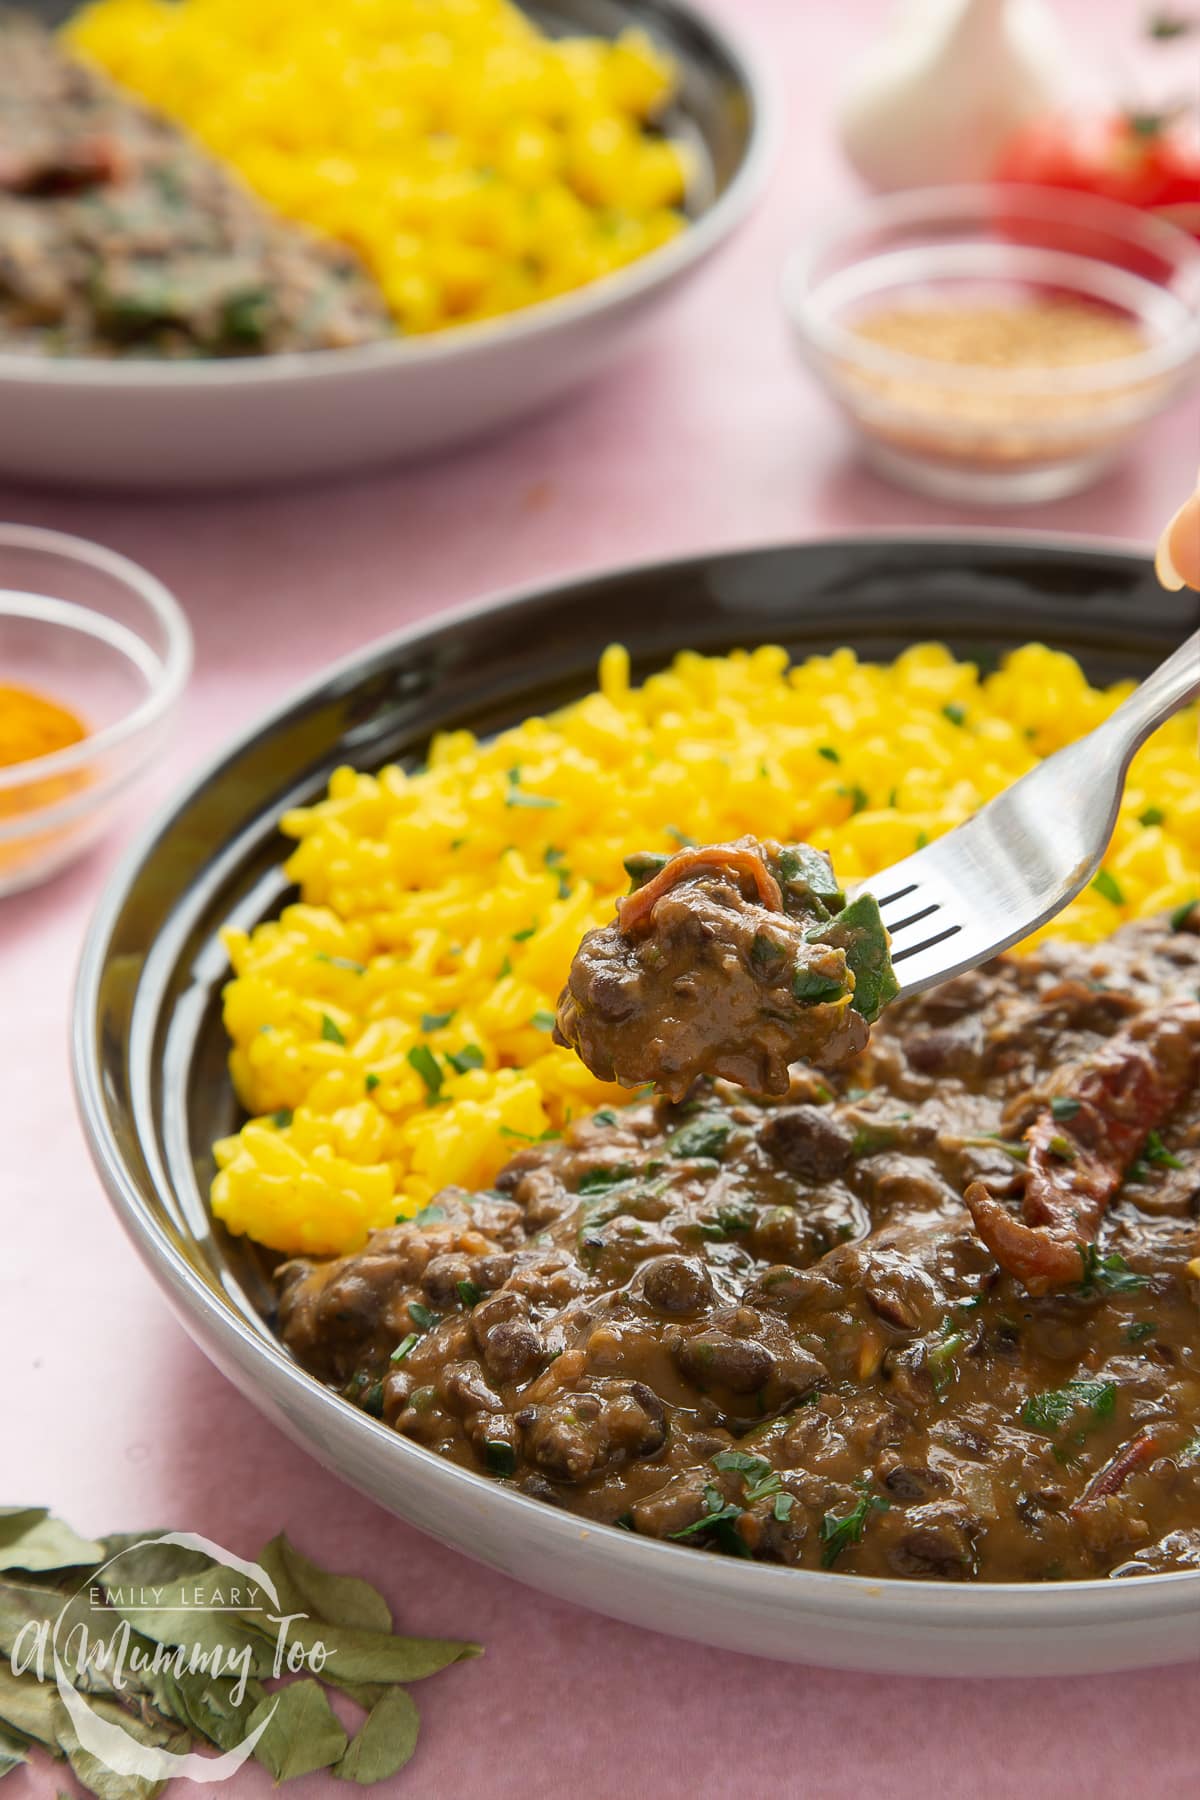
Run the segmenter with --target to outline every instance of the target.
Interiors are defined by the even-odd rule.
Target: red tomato
[[[1055,117],[1021,128],[1003,150],[994,171],[996,180],[1052,187],[1091,194],[1164,215],[1194,235],[1200,236],[1200,152],[1165,120],[1133,114],[1087,123]]]

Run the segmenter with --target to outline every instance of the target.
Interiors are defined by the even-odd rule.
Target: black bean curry
[[[717,1553],[878,1577],[1044,1581],[1200,1567],[1200,1240],[1200,911],[1126,927],[1105,945],[1055,944],[992,964],[888,1009],[863,1050],[834,1072],[796,1064],[777,1103],[704,1076],[674,1101],[662,1095],[571,1123],[560,1141],[522,1148],[486,1194],[447,1191],[418,1219],[375,1234],[361,1253],[323,1262],[293,1261],[280,1270],[280,1330],[298,1359],[358,1405],[423,1445],[581,1517]]]
[[[898,992],[877,903],[866,894],[847,906],[827,855],[806,845],[785,846],[746,837],[735,843],[685,849],[670,857],[641,855],[626,860],[634,889],[619,905],[615,923],[588,933],[575,957],[558,1010],[554,1041],[575,1049],[592,1074],[633,1087],[649,1080],[670,1098],[680,1100],[698,1075],[720,1076],[766,1096],[787,1092],[790,1065],[803,1057],[827,1067],[845,1062],[866,1047],[869,1024]]]
[[[0,11],[0,348],[62,355],[196,357],[344,347],[388,336],[394,327],[382,297],[356,255],[270,213],[229,173],[175,126],[123,95],[107,79],[62,54],[49,34],[21,14]]]

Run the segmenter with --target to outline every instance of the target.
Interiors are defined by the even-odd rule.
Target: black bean
[[[713,1291],[711,1279],[706,1268],[699,1260],[677,1256],[664,1256],[646,1264],[643,1281],[643,1292],[647,1303],[661,1311],[672,1314],[681,1314],[699,1311],[713,1300]]]
[[[835,1179],[850,1163],[853,1151],[853,1133],[826,1109],[817,1106],[803,1105],[778,1109],[768,1117],[759,1132],[760,1142],[777,1163],[806,1182],[817,1184]]]
[[[751,1393],[764,1386],[774,1373],[775,1359],[765,1346],[752,1339],[731,1338],[716,1332],[707,1332],[681,1341],[677,1354],[679,1366],[686,1379],[699,1388],[724,1387],[735,1393]]]

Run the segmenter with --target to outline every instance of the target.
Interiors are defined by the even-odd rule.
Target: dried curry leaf
[[[240,1703],[233,1698],[238,1681],[199,1670],[178,1675],[166,1670],[151,1681],[150,1691],[157,1709],[167,1712],[194,1735],[224,1751],[240,1747],[248,1733],[250,1716],[267,1692],[260,1682],[252,1679],[247,1682]]]
[[[201,1573],[212,1567],[211,1558],[203,1553],[179,1545],[155,1541],[163,1534],[154,1530],[109,1535],[101,1540],[105,1562],[120,1557],[118,1568],[105,1572],[103,1579],[107,1582],[151,1586]]]
[[[265,1696],[247,1720],[250,1731],[270,1715],[270,1722],[255,1748],[254,1755],[280,1782],[336,1764],[348,1749],[348,1736],[333,1712],[323,1688],[317,1681],[306,1677]]]
[[[298,1643],[307,1651],[319,1644],[324,1646],[328,1659],[323,1670],[323,1678],[340,1686],[344,1683],[396,1684],[425,1678],[456,1662],[482,1654],[482,1647],[473,1643],[417,1637],[392,1636],[376,1632],[350,1629],[316,1621],[296,1620],[288,1629],[288,1644]]]
[[[0,1729],[0,1779],[27,1761],[25,1748],[14,1738],[10,1738]]]
[[[73,1675],[75,1647],[84,1641],[91,1642],[106,1620],[105,1631],[111,1630],[112,1618],[106,1609],[97,1609],[90,1604],[88,1587],[81,1592],[65,1594],[53,1586],[42,1585],[32,1580],[0,1579],[0,1653],[10,1659],[20,1634],[28,1625],[44,1625],[48,1628],[47,1637],[59,1619],[59,1644],[69,1650]],[[89,1662],[86,1674],[76,1679],[74,1684],[82,1691],[112,1693],[112,1685],[103,1672]]]
[[[185,1647],[212,1658],[220,1654],[220,1661],[210,1663],[217,1675],[237,1656],[256,1677],[272,1673],[275,1630],[266,1620],[271,1598],[263,1591],[256,1596],[259,1614],[228,1611],[230,1591],[246,1594],[250,1583],[245,1575],[212,1564],[171,1576],[161,1575],[157,1583],[131,1572],[155,1564],[155,1556],[132,1553],[100,1577],[115,1612],[136,1630],[159,1644]],[[146,1604],[129,1596],[132,1587],[163,1587],[163,1604]],[[190,1603],[178,1605],[179,1583],[182,1579]],[[147,1546],[148,1553],[160,1550],[158,1546]],[[207,1611],[211,1605],[223,1610]]]
[[[404,1688],[390,1688],[372,1708],[366,1720],[333,1770],[335,1777],[369,1786],[392,1776],[409,1761],[416,1747],[419,1731],[419,1714],[415,1703]]]
[[[54,1752],[57,1741],[55,1722],[56,1690],[52,1684],[40,1681],[32,1674],[20,1677],[16,1676],[7,1660],[0,1660],[0,1729],[11,1730],[23,1740],[38,1743]]]
[[[55,1697],[56,1739],[78,1781],[99,1800],[152,1800],[165,1788],[165,1781],[117,1773],[109,1768],[81,1745],[66,1707]],[[189,1734],[178,1730],[174,1723],[137,1716],[111,1700],[89,1699],[89,1709],[107,1722],[118,1726],[140,1743],[183,1754],[191,1747]]]
[[[25,1509],[0,1516],[0,1570],[15,1568],[32,1572],[93,1566],[103,1558],[103,1546],[97,1541],[83,1538],[64,1523],[52,1517],[42,1509]]]
[[[264,1548],[256,1559],[276,1583],[282,1611],[288,1614],[301,1612],[334,1625],[391,1634],[392,1616],[387,1601],[372,1585],[357,1576],[338,1574],[322,1569],[301,1554],[282,1532]]]

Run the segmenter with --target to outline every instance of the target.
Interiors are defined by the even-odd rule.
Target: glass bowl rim
[[[182,608],[163,582],[126,556],[83,537],[46,528],[0,521],[0,554],[11,547],[54,555],[104,574],[133,592],[144,603],[163,630],[166,645],[160,673],[143,699],[129,712],[66,748],[0,767],[0,793],[75,771],[154,726],[168,713],[181,695],[192,667],[193,643],[191,630]],[[33,809],[25,816],[31,825],[38,819],[40,809]],[[81,611],[97,611],[80,602]],[[0,599],[0,618],[7,613]]]
[[[783,269],[781,291],[784,309],[804,346],[826,358],[870,369],[878,374],[981,394],[1003,391],[1044,394],[1097,393],[1110,389],[1124,390],[1152,378],[1179,373],[1200,362],[1200,243],[1170,221],[1124,204],[1068,190],[1015,183],[982,182],[910,189],[866,198],[837,225],[816,230],[791,253]],[[1139,354],[1061,368],[1004,369],[951,363],[884,348],[827,317],[815,302],[827,278],[816,273],[823,258],[864,230],[914,225],[934,216],[958,218],[964,226],[988,223],[1001,194],[1013,212],[1023,218],[1094,226],[1133,246],[1154,251],[1191,278],[1193,292],[1180,298],[1191,310],[1168,337]],[[1072,251],[1076,262],[1104,265],[1104,258]],[[867,266],[879,253],[867,251],[850,266]]]

